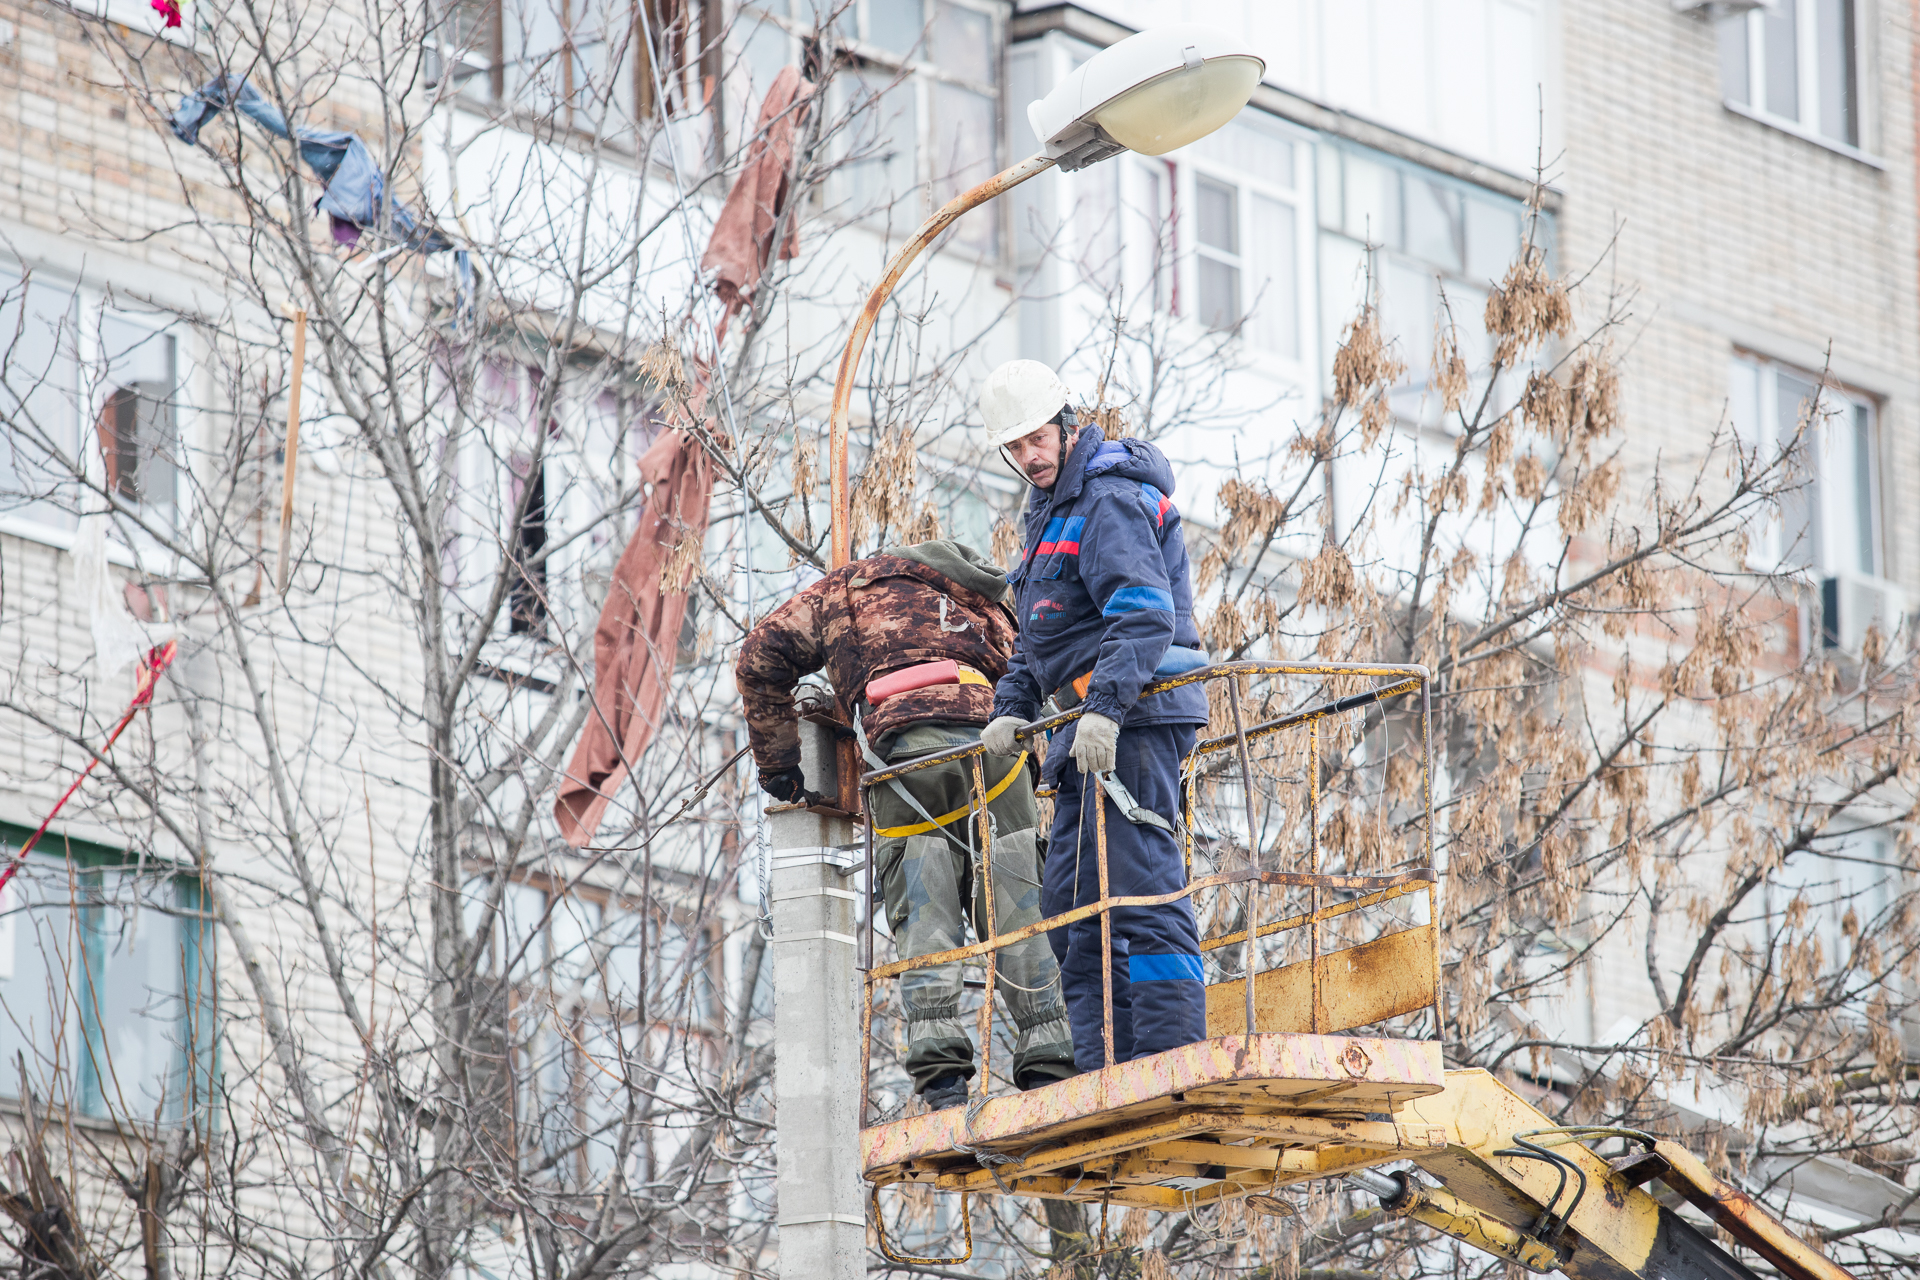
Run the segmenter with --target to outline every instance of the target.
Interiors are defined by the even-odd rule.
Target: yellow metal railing
[[[977,825],[986,938],[973,944],[882,964],[875,964],[874,831],[867,824],[866,861],[870,906],[862,943],[862,1125],[869,1105],[875,991],[879,984],[916,969],[984,958],[986,992],[978,1016],[978,1095],[989,1089],[997,951],[1007,946],[1098,915],[1101,921],[1103,1030],[1106,1066],[1114,1065],[1110,912],[1116,908],[1165,905],[1207,890],[1242,889],[1245,927],[1200,941],[1203,953],[1238,944],[1246,946],[1243,1030],[1249,1036],[1257,1032],[1256,983],[1259,974],[1284,972],[1258,969],[1258,939],[1302,927],[1308,931],[1309,1031],[1338,1030],[1321,1026],[1321,926],[1334,919],[1423,890],[1427,893],[1434,1025],[1437,1035],[1440,1013],[1436,879],[1434,875],[1430,674],[1424,666],[1394,664],[1237,662],[1202,667],[1148,684],[1141,696],[1200,682],[1225,680],[1235,732],[1197,741],[1182,768],[1186,818],[1194,815],[1200,758],[1231,749],[1236,754],[1248,829],[1247,867],[1193,878],[1180,890],[1158,895],[1112,897],[1109,892],[1105,794],[1095,785],[1095,850],[1099,899],[1006,933],[998,933],[982,746],[974,743],[874,769],[859,779],[862,801],[869,789],[948,762],[969,761],[971,814]],[[1415,692],[1419,694],[1420,796],[1424,864],[1388,876],[1325,874],[1320,869],[1320,742],[1321,722]],[[1307,870],[1261,871],[1254,808],[1254,776],[1248,743],[1299,727],[1309,732]],[[1251,726],[1243,724],[1239,682],[1250,677],[1375,679],[1383,684]],[[1307,888],[1309,909],[1265,922],[1260,919],[1261,888]],[[1079,708],[1039,720],[1018,733],[1024,744],[1079,717]],[[1321,894],[1330,891],[1360,892],[1358,897],[1322,905]],[[1188,868],[1192,866],[1193,833],[1191,820],[1184,823]]]

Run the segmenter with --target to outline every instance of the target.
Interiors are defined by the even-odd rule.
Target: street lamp
[[[1264,71],[1264,62],[1230,34],[1203,25],[1177,24],[1139,32],[1095,55],[1029,108],[1029,120],[1044,149],[956,197],[934,213],[892,257],[853,326],[838,369],[830,420],[831,523],[831,568],[839,568],[851,559],[848,462],[848,416],[855,370],[867,338],[887,297],[922,250],[959,216],[1054,166],[1071,172],[1128,150],[1155,157],[1192,142],[1223,126],[1246,104]]]

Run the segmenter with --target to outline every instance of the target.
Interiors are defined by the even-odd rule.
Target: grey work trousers
[[[876,837],[875,863],[899,957],[909,959],[965,945],[965,918],[970,918],[977,938],[985,938],[985,878],[977,875],[978,819],[971,813],[928,833]],[[998,950],[995,984],[1018,1030],[1011,1074],[1023,1088],[1074,1075],[1072,1038],[1055,959],[1044,934]],[[960,962],[903,973],[900,985],[908,1019],[908,1069],[917,1092],[942,1076],[975,1074],[973,1042],[958,1012],[964,983]],[[1041,870],[1031,778],[1024,764],[989,805],[995,917],[998,932],[1006,933],[1039,920]],[[962,760],[918,771],[901,780],[928,815],[937,818],[970,805],[971,760]],[[979,730],[964,725],[910,726],[881,747],[890,764],[977,741]],[[886,783],[870,790],[871,819],[876,829],[924,826],[926,819]],[[988,791],[1016,770],[1016,757],[985,755],[980,762]]]

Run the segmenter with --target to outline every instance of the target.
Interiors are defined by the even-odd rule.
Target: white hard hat
[[[980,395],[980,403],[990,446],[1004,446],[1034,431],[1052,419],[1072,398],[1065,383],[1045,364],[1032,360],[1015,360],[1001,365],[989,374]]]

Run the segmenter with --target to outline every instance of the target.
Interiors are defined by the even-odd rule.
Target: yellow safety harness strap
[[[874,835],[878,837],[906,837],[925,833],[964,817],[972,810],[972,805],[967,805],[943,815],[932,821],[894,827],[874,828]],[[1026,764],[1028,753],[1023,751],[1007,774],[987,792],[983,802],[989,804],[1007,789]]]

